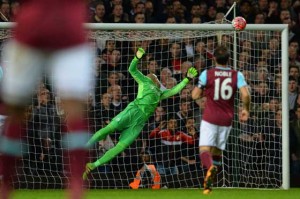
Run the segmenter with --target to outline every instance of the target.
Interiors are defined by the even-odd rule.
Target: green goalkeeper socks
[[[94,167],[97,167],[105,164],[112,160],[112,159],[125,150],[126,148],[122,143],[118,143],[117,145],[109,150],[99,159],[93,163],[92,163]]]

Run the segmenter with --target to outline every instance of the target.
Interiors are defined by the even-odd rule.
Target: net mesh
[[[185,67],[194,66],[200,71],[213,67],[213,52],[218,43],[225,45],[231,50],[231,57],[230,64],[234,65],[233,55],[234,31],[208,31],[204,30],[194,31],[138,31],[128,30],[102,31],[89,31],[89,40],[97,55],[95,71],[96,86],[87,102],[86,115],[89,121],[89,130],[91,134],[103,127],[131,101],[137,96],[137,84],[126,70],[138,47],[143,47],[147,53],[139,65],[139,69],[146,75],[150,72],[155,72],[165,88],[170,88],[181,81],[185,74]],[[235,117],[232,131],[228,139],[227,147],[222,157],[222,166],[218,173],[216,186],[227,187],[279,188],[282,182],[281,171],[281,87],[281,73],[280,32],[268,31],[242,31],[237,33],[237,55],[236,66],[245,76],[251,90],[252,102],[251,118],[246,124],[239,121],[240,102],[238,93],[236,97]],[[198,150],[199,129],[203,110],[205,106],[205,97],[198,101],[191,101],[191,91],[198,81],[189,84],[177,95],[161,102],[154,114],[145,125],[144,129],[134,143],[109,163],[94,170],[89,178],[87,186],[91,188],[129,188],[129,183],[133,182],[137,172],[144,164],[142,153],[146,151],[150,158],[147,163],[152,162],[160,174],[162,187],[188,188],[201,187],[205,171],[202,167],[199,159]],[[18,169],[15,181],[15,186],[21,188],[62,188],[66,177],[65,168],[68,164],[68,160],[64,158],[62,147],[62,134],[64,127],[64,112],[60,107],[60,99],[56,97],[49,79],[44,78],[28,109],[26,128],[27,134],[25,138],[29,150],[25,154]],[[118,141],[121,132],[115,132],[89,150],[89,160],[94,161],[115,145]],[[141,187],[150,187],[154,184],[151,172],[142,172]],[[180,136],[171,141],[157,137],[157,133],[169,133]],[[3,41],[10,37],[11,31],[2,30],[0,36]],[[46,101],[42,107],[38,108],[37,104],[44,96]],[[45,93],[39,92],[41,87]],[[169,131],[174,127],[174,131]]]

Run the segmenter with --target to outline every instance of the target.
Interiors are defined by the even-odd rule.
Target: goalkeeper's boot
[[[86,166],[85,172],[83,174],[83,180],[87,180],[88,176],[91,171],[95,169],[95,165],[94,167],[93,163],[87,163]]]
[[[203,194],[210,194],[212,190],[212,185],[215,177],[217,173],[217,167],[213,165],[208,169],[206,176],[204,180],[204,189]]]

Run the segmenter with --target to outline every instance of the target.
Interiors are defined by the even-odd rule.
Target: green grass
[[[197,199],[201,198],[216,199],[293,199],[300,198],[300,188],[296,189],[284,190],[270,190],[248,189],[214,189],[211,195],[203,195],[202,190],[198,189],[169,189],[153,190],[149,189],[129,190],[107,189],[90,190],[86,192],[86,199]],[[61,190],[17,190],[14,194],[13,199],[64,199],[65,193]]]

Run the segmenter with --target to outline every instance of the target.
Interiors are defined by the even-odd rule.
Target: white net
[[[195,66],[199,72],[214,66],[212,56],[218,41],[227,46],[232,53],[231,65],[234,65],[233,57],[234,52],[233,31],[207,31],[203,30],[195,31],[136,31],[130,30],[102,31],[90,31],[89,39],[97,55],[95,73],[96,82],[95,90],[91,92],[91,97],[87,103],[87,117],[89,121],[90,132],[93,133],[103,127],[131,101],[137,96],[137,84],[129,74],[127,69],[137,47],[143,47],[147,53],[139,65],[139,69],[145,74],[155,71],[165,88],[170,88],[184,78],[186,67]],[[243,72],[251,88],[252,102],[251,118],[248,123],[239,123],[239,100],[237,94],[236,107],[236,114],[232,131],[227,144],[227,148],[224,152],[222,168],[218,174],[216,186],[227,187],[279,188],[282,184],[281,131],[281,71],[280,32],[268,31],[242,31],[237,34],[237,69]],[[129,188],[129,183],[133,182],[137,171],[144,165],[140,154],[145,151],[151,156],[152,162],[160,174],[162,186],[178,188],[182,187],[197,188],[202,186],[205,171],[202,167],[198,155],[198,140],[202,111],[205,105],[205,98],[196,102],[191,100],[190,92],[197,81],[187,86],[180,94],[163,101],[149,120],[137,140],[127,149],[109,163],[94,170],[88,180],[88,187],[93,188]],[[43,83],[47,89],[34,95],[32,103],[28,109],[27,132],[26,139],[29,150],[22,159],[15,183],[15,187],[28,188],[62,188],[65,176],[64,169],[68,161],[64,160],[61,140],[63,129],[63,111],[59,107],[59,100],[55,95],[49,82],[46,78]],[[90,161],[94,161],[118,142],[120,132],[115,132],[96,145],[90,151]],[[142,172],[141,187],[151,187],[153,183],[150,172]],[[4,40],[9,37],[10,31],[2,31],[1,36]],[[37,103],[43,99],[43,107],[37,108]],[[158,134],[164,134],[171,139],[159,137]]]

